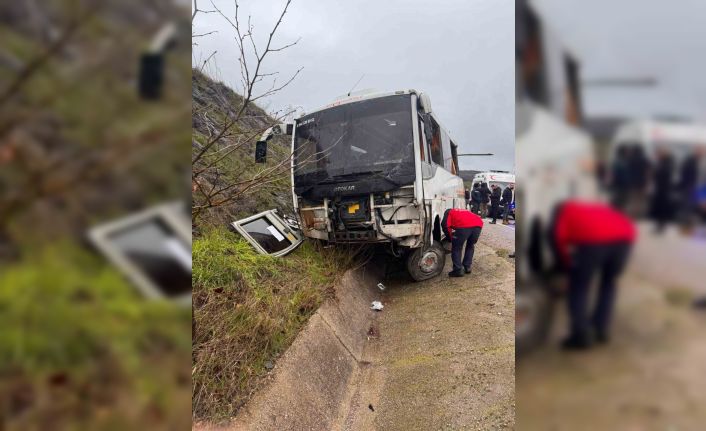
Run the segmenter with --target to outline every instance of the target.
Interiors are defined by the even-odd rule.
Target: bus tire
[[[445,266],[446,252],[439,242],[434,242],[432,246],[424,249],[422,247],[415,249],[408,255],[407,262],[407,269],[411,277],[416,281],[424,281],[435,277],[441,274]]]

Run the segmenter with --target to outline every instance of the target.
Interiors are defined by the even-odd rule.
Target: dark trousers
[[[490,212],[492,213],[488,216],[492,217],[492,222],[496,222],[496,220],[498,216],[499,208],[499,204],[497,203],[491,203],[491,207]]]
[[[472,228],[463,228],[454,230],[452,236],[452,253],[453,271],[462,271],[464,267],[470,270],[473,258],[475,245],[481,232],[481,227],[474,227]],[[461,257],[465,246],[465,252],[463,255],[463,261]]]
[[[471,212],[475,213],[473,214],[478,214],[480,210],[480,203],[471,201]]]
[[[574,250],[570,272],[570,281],[568,293],[568,306],[571,328],[571,336],[586,336],[592,326],[597,332],[606,334],[609,328],[616,292],[616,280],[625,267],[631,248],[631,244],[624,242],[589,245],[580,245]],[[596,305],[590,321],[588,315],[588,303],[591,282],[596,273],[600,273],[599,289]]]

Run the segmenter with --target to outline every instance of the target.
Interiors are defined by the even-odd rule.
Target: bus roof
[[[383,92],[371,90],[364,90],[357,92],[353,92],[348,95],[343,95],[338,97],[332,102],[319,108],[303,113],[300,117],[308,115],[334,107],[357,102],[367,100],[395,95],[414,94],[422,94],[418,90],[411,89],[404,90],[390,91]]]

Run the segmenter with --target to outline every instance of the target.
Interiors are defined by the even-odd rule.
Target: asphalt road
[[[514,390],[514,260],[506,256],[514,250],[514,228],[499,224],[490,226],[486,223],[476,248],[472,274],[461,278],[449,278],[446,273],[452,268],[449,255],[443,276],[418,284],[399,274],[383,281],[387,289],[379,294],[384,307],[371,326],[359,387],[352,397],[352,405],[343,428],[354,430],[404,430],[513,429],[515,411]]]

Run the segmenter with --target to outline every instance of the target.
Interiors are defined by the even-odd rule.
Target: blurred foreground
[[[58,1],[3,2],[0,11],[0,261],[0,429],[176,429],[190,426],[190,393],[191,310],[168,301],[147,301],[125,269],[89,245],[88,230],[105,222],[120,219],[163,202],[188,199],[190,115],[190,49],[188,32],[169,31],[170,44],[155,40],[166,25],[176,29],[182,21],[188,25],[189,10],[170,0],[145,3],[116,2]],[[157,49],[164,49],[162,74],[155,67],[146,82],[161,84],[161,91],[139,94],[141,63]],[[149,253],[126,266],[145,264]]]
[[[676,76],[655,59],[678,58],[696,67],[699,57],[685,46],[699,37],[662,31],[703,27],[690,18],[699,13],[684,6],[633,2],[559,2],[539,1],[516,1],[518,86],[517,103],[518,213],[518,280],[516,291],[517,392],[517,429],[662,429],[687,430],[703,428],[705,338],[702,330],[706,317],[703,306],[706,295],[706,193],[706,106],[683,89],[699,93],[701,81],[686,72]],[[589,349],[567,352],[559,347],[569,332],[567,293],[575,282],[568,276],[576,266],[557,273],[553,211],[566,201],[605,202],[630,216],[639,232],[626,269],[617,281],[617,295],[608,344],[590,343]],[[600,225],[582,237],[596,236],[612,226]],[[601,270],[593,272],[592,307]]]

